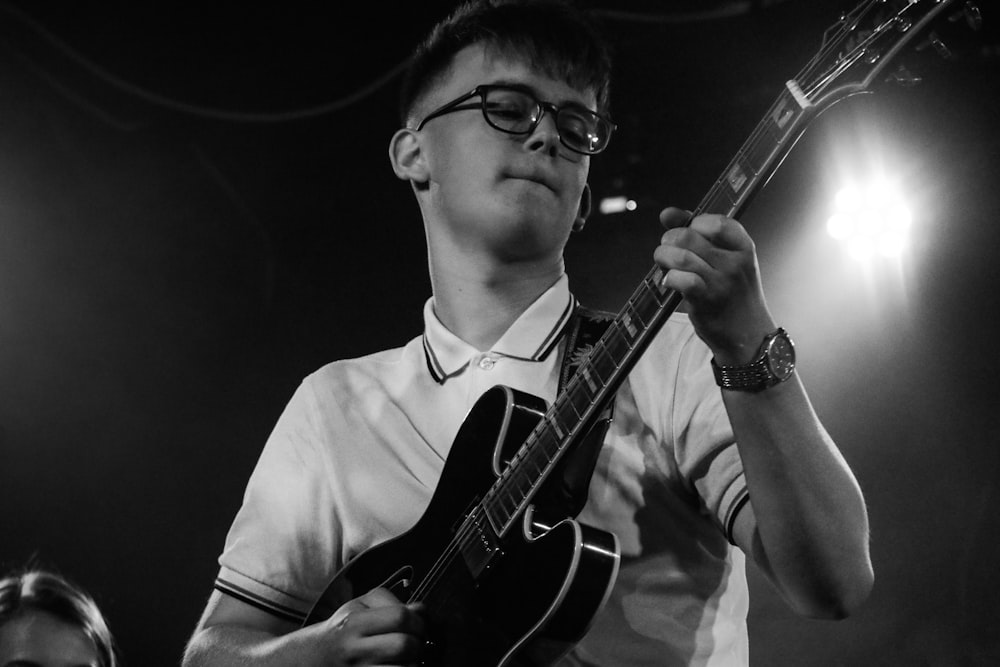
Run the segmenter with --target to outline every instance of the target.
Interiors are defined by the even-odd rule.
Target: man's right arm
[[[419,606],[404,605],[385,589],[376,589],[345,604],[329,619],[304,628],[215,590],[184,653],[183,667],[225,667],[231,665],[286,665],[315,666],[408,664],[418,661],[424,645],[424,625]]]

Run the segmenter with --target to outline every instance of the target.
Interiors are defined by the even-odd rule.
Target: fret
[[[756,144],[756,140],[752,140],[747,142],[742,151],[737,155],[735,159],[746,174],[747,174],[755,181],[760,171],[759,167],[750,162],[749,157],[748,159],[750,145]]]
[[[745,185],[751,181],[751,177],[738,159],[730,164],[726,174],[725,181],[734,195],[738,198]]]
[[[809,103],[798,98],[792,88],[798,89],[792,80],[786,84],[788,88],[780,94],[776,102],[761,125],[767,130],[776,144],[782,144],[789,135],[796,129],[797,121],[809,107]]]
[[[549,419],[548,422],[551,431],[554,432],[559,439],[563,439],[565,437],[566,431],[556,418],[555,419],[553,414],[553,418]]]
[[[729,193],[728,188],[720,187],[717,185],[702,202],[699,207],[699,212],[708,213],[719,213],[724,214],[730,211],[736,203]]]
[[[593,402],[594,395],[588,392],[586,387],[582,385],[576,384],[569,388],[565,393],[568,399],[574,406],[578,414],[582,417],[586,412]]]
[[[663,280],[665,273],[660,265],[656,265],[653,270],[644,280],[645,285],[649,287],[651,292],[657,295],[658,300],[665,293],[668,288],[663,284]]]
[[[778,147],[778,142],[772,139],[769,132],[767,136],[762,135],[754,141],[745,154],[745,161],[756,174],[759,174],[777,151]]]
[[[500,496],[497,491],[486,496],[481,504],[486,513],[487,518],[496,532],[500,532],[497,529],[508,521],[510,517],[500,505]]]
[[[630,350],[631,347],[628,342],[620,333],[619,327],[616,322],[609,330],[609,336],[607,336],[604,346],[610,356],[617,362],[625,358],[626,353]]]
[[[581,415],[576,410],[574,406],[569,402],[565,400],[559,400],[555,407],[555,412],[558,416],[562,424],[570,431],[579,423]]]
[[[543,473],[552,457],[542,454],[532,452],[531,456],[527,458],[535,468],[534,473],[535,477],[537,477]]]
[[[656,316],[662,304],[656,293],[646,290],[632,299],[629,304],[642,322],[644,328],[648,328],[651,323],[656,320]]]
[[[633,318],[633,311],[630,304],[628,304],[620,320],[622,326],[630,341],[635,340],[639,332],[639,328],[634,320],[639,318]]]
[[[552,461],[557,459],[563,443],[563,441],[553,439],[543,447],[532,454],[531,460],[536,470],[536,478],[545,472]]]
[[[540,449],[544,449],[544,445],[540,444],[544,436],[526,446],[530,447],[520,464],[526,479],[537,478],[545,468],[545,457],[540,453]]]
[[[526,472],[522,470],[518,470],[513,476],[511,482],[513,485],[516,492],[517,500],[517,504],[518,504],[525,499],[532,488],[532,480],[527,477]]]
[[[789,94],[782,92],[773,108],[769,114],[769,119],[782,138],[794,123],[796,104]]]
[[[636,289],[635,293],[645,292],[653,295],[658,302],[660,299],[660,281],[663,277],[663,271],[658,263],[642,280],[642,284]]]
[[[589,358],[590,361],[589,366],[605,386],[609,383],[618,367],[618,365],[608,352],[602,342],[598,342],[594,347]]]
[[[584,382],[586,383],[589,388],[592,395],[596,395],[600,388],[601,383],[596,382],[589,366],[585,365],[578,370],[578,376],[582,377]]]
[[[536,441],[536,447],[535,451],[539,452],[539,457],[546,461],[551,460],[558,452],[563,436],[555,437],[552,431],[545,431]]]

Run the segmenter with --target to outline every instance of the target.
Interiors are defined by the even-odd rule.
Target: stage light
[[[626,212],[627,211],[633,211],[637,209],[637,201],[624,196],[602,198],[599,204],[599,210],[601,214],[607,215]]]
[[[835,239],[841,242],[851,256],[864,260],[879,256],[888,258],[899,257],[907,248],[911,215],[897,187],[887,181],[879,179],[863,187],[850,185],[838,192],[834,200],[834,211],[827,221],[827,232]]]

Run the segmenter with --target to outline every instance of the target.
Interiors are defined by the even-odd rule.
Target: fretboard
[[[682,302],[680,293],[664,285],[664,270],[655,265],[645,277],[599,341],[594,346],[564,390],[556,399],[504,471],[480,503],[494,531],[501,535],[505,533],[567,450],[590,430],[662,325]],[[783,92],[694,212],[736,216],[775,170],[803,129],[810,106],[794,82],[789,82]]]

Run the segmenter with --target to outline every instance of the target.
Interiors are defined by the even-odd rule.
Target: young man
[[[349,558],[413,526],[427,507],[462,419],[483,392],[500,383],[553,401],[566,343],[563,331],[575,304],[564,273],[563,248],[573,230],[581,228],[590,209],[589,160],[606,146],[613,127],[606,118],[609,65],[605,50],[585,19],[560,3],[515,0],[466,6],[439,26],[416,55],[404,95],[404,126],[391,139],[390,156],[395,173],[412,186],[425,224],[433,295],[424,308],[425,333],[401,348],[327,365],[302,382],[268,440],[227,541],[215,590],[186,652],[185,665],[315,665],[409,664],[418,662],[429,634],[424,610],[378,588],[346,603],[325,622],[299,628],[314,601]],[[615,396],[615,418],[602,448],[580,520],[618,535],[623,561],[613,590],[590,631],[561,665],[726,665],[747,664],[745,553],[761,568],[798,613],[840,618],[865,599],[872,583],[865,506],[854,478],[816,418],[796,374],[757,378],[750,368],[767,341],[786,342],[764,303],[752,242],[738,222],[715,215],[689,216],[672,208],[660,214],[667,230],[654,254],[670,286],[684,293],[690,315],[673,314]],[[727,369],[718,388],[712,362]]]

